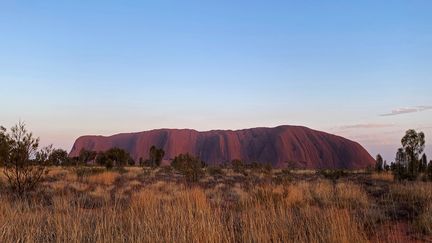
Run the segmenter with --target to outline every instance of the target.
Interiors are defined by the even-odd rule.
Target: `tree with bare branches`
[[[2,129],[0,137],[2,146],[2,152],[0,156],[4,164],[3,172],[6,177],[12,191],[21,196],[25,195],[28,192],[35,189],[41,181],[47,170],[46,166],[47,164],[49,155],[52,149],[52,145],[39,150],[39,138],[34,138],[32,133],[27,131],[24,122],[19,122],[18,124],[12,127],[9,133],[6,133],[6,129]]]

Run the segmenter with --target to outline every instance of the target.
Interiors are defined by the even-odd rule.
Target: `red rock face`
[[[77,139],[70,153],[71,157],[77,156],[82,148],[95,151],[104,151],[114,147],[118,147],[127,150],[137,162],[140,157],[147,159],[149,148],[153,145],[164,149],[166,153],[164,159],[169,160],[181,153],[190,153],[198,156],[208,164],[219,164],[236,159],[240,159],[246,162],[270,163],[274,166],[285,167],[288,161],[293,161],[300,167],[312,169],[323,168],[346,168],[353,169],[366,167],[374,164],[374,160],[364,148],[357,143],[338,136],[298,126],[280,126],[273,128],[256,128],[233,131],[229,130],[216,130],[203,132],[187,129],[161,129],[136,133],[120,134],[108,137],[98,136],[84,136]]]

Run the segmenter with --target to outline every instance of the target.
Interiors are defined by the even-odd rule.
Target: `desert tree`
[[[432,180],[432,160],[430,161],[428,162],[430,163],[428,163],[426,171],[427,177],[431,182]]]
[[[419,169],[420,172],[426,172],[427,167],[428,165],[427,158],[426,154],[423,154],[420,160]]]
[[[116,148],[112,148],[107,151],[106,152],[106,156],[107,156],[109,160],[113,161],[115,166],[118,167],[123,167],[127,165],[130,160],[130,154],[126,151],[120,148],[114,147]]]
[[[387,162],[387,160],[384,160],[384,167],[383,165],[384,170],[388,172],[390,170],[390,166]]]
[[[12,127],[10,133],[6,133],[6,129],[2,129],[2,143],[6,144],[6,150],[2,152],[4,167],[3,172],[6,177],[10,187],[18,196],[22,196],[37,187],[47,172],[46,166],[48,163],[48,158],[52,150],[52,146],[46,147],[42,149],[39,149],[39,138],[35,138],[32,133],[27,131],[24,122],[19,122],[18,124]]]
[[[51,165],[60,166],[69,165],[70,163],[70,157],[69,159],[68,154],[65,150],[61,149],[54,149],[49,156],[48,160],[50,164]]]
[[[190,182],[195,182],[199,180],[203,175],[204,173],[203,168],[205,167],[205,163],[198,158],[187,153],[188,154],[181,154],[175,157],[172,162],[171,165],[172,167],[185,176],[187,181]]]
[[[419,155],[423,152],[425,145],[425,137],[423,132],[421,132],[417,133],[415,130],[411,129],[407,131],[404,137],[402,138],[401,142],[404,150],[407,156],[408,164],[408,171],[410,178],[411,179],[415,179],[419,173],[420,165]]]
[[[104,163],[106,160],[105,152],[101,151],[100,151],[98,152],[97,153],[97,154],[95,158],[95,162],[96,164],[104,166]]]
[[[406,154],[404,150],[402,149],[404,148],[398,148],[398,151],[396,153],[395,163],[402,164],[400,165],[407,166],[408,162],[407,164]]]
[[[105,152],[99,151],[101,152],[98,152],[95,158],[95,163],[99,165],[104,166],[108,169],[112,169],[114,165],[113,161],[109,159]]]
[[[400,180],[406,179],[408,176],[407,169],[408,165],[406,157],[406,155],[403,148],[399,148],[396,154],[395,162],[391,164],[391,169],[395,178],[395,179]]]
[[[86,150],[88,149],[82,148],[80,151],[79,156],[79,160],[80,162],[85,164],[91,161],[95,160],[97,153],[96,151]]]
[[[2,166],[7,157],[9,149],[9,142],[7,138],[6,129],[2,126],[0,126],[0,166]]]
[[[383,170],[383,165],[384,165],[382,156],[379,153],[376,157],[375,167],[375,171],[378,171],[376,172],[381,173]]]
[[[126,166],[126,165],[134,163],[134,162],[129,153],[126,151],[120,148],[115,147],[108,150],[104,152],[100,152],[95,156],[95,160],[97,164],[105,166],[108,169],[112,169],[115,165],[115,167],[120,168]]]
[[[394,172],[395,171],[396,163],[395,162],[391,162],[389,167],[390,169],[390,171]]]
[[[149,152],[149,161],[151,166],[156,166],[156,167],[160,166],[162,161],[165,154],[165,151],[161,148],[157,148],[157,147],[153,145],[150,149]]]
[[[421,170],[421,162],[419,158],[423,151],[425,146],[425,137],[423,132],[417,132],[412,129],[406,131],[405,136],[401,140],[402,148],[399,148],[396,155],[396,160],[394,174],[396,179],[401,180],[405,179],[414,180],[418,177],[418,175]]]

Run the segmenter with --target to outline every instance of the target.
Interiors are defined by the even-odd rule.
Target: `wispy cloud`
[[[380,116],[391,116],[403,114],[419,112],[432,109],[432,106],[416,106],[412,107],[398,108],[396,109],[391,111],[390,113],[380,114]]]
[[[354,129],[365,129],[382,128],[392,127],[396,126],[393,124],[355,124],[353,125],[346,125],[338,127],[338,128],[343,130]]]
[[[432,126],[421,126],[416,128],[417,130],[426,129],[432,129]]]

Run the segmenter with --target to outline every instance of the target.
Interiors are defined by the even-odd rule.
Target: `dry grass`
[[[405,200],[409,202],[431,202],[432,204],[432,184],[427,182],[407,182],[403,184],[393,184],[391,187],[391,196],[398,199],[403,200]]]
[[[416,182],[414,183],[410,183],[394,185],[391,188],[391,192],[389,196],[389,200],[395,202],[401,202],[394,207],[399,207],[396,209],[402,210],[406,213],[409,218],[413,219],[414,223],[415,229],[422,233],[427,234],[432,234],[432,184],[423,182]]]
[[[432,215],[432,184],[418,182],[407,184],[385,184],[389,188],[388,193],[377,199],[369,195],[362,184],[348,180],[332,181],[320,179],[309,181],[299,179],[289,184],[280,185],[272,184],[266,177],[252,185],[247,176],[229,175],[217,180],[212,177],[192,186],[186,183],[166,181],[160,178],[149,183],[141,177],[142,169],[128,169],[127,173],[107,172],[90,175],[80,179],[76,177],[73,170],[59,169],[50,173],[44,188],[30,198],[18,200],[8,196],[7,191],[0,191],[0,242],[406,242],[414,239],[408,232],[415,232],[416,239],[426,239],[431,235]],[[397,212],[398,208],[405,205],[400,202],[417,205],[410,220],[392,219],[380,215],[390,212]],[[386,180],[376,179],[381,182],[390,183]]]
[[[348,183],[343,183],[337,184],[334,196],[334,204],[343,207],[355,209],[360,208],[365,208],[370,206],[369,198],[368,197],[366,193],[359,185],[351,183],[352,182],[346,182]]]
[[[6,176],[4,175],[2,170],[0,170],[0,185],[4,184],[5,182],[6,184]]]
[[[432,202],[429,202],[424,208],[422,212],[416,220],[415,223],[415,225],[422,233],[427,234],[432,234]]]
[[[299,208],[291,208],[284,205],[273,205],[270,201],[268,205],[257,205],[250,209],[244,210],[241,218],[244,229],[242,241],[247,242],[367,242],[367,236],[353,216],[346,210],[331,208],[320,209],[315,207],[307,206]]]
[[[120,175],[119,173],[115,172],[105,172],[103,173],[92,175],[86,178],[86,182],[90,184],[97,184],[108,185],[112,185],[115,181]]]
[[[63,178],[68,174],[69,174],[70,171],[64,168],[60,167],[53,167],[48,170],[48,177],[56,177]]]
[[[267,186],[258,189],[252,192],[252,197],[242,203],[244,209],[240,218],[244,226],[244,229],[242,241],[247,242],[362,242],[368,241],[367,236],[360,223],[350,211],[346,207],[359,204],[353,199],[365,200],[365,194],[352,184],[339,184],[335,187],[328,182],[308,183],[303,182],[298,184],[292,185],[287,188]]]
[[[390,172],[383,172],[381,173],[373,173],[371,176],[372,179],[377,180],[389,181],[390,182],[394,181],[394,177],[392,173]]]

